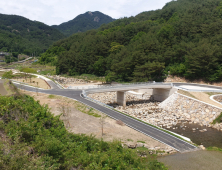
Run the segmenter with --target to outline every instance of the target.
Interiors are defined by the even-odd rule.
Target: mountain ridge
[[[65,35],[68,36],[78,32],[84,32],[92,29],[96,29],[100,27],[102,24],[106,24],[111,22],[115,20],[109,16],[102,13],[98,11],[93,12],[89,11],[87,12],[79,15],[73,19],[69,21],[62,23],[59,25],[52,25],[51,27],[55,28]]]
[[[12,15],[0,14],[0,51],[2,51],[9,52],[9,51],[21,53],[26,53],[24,54],[30,55],[33,53],[40,54],[40,53],[48,48],[55,42],[61,39],[65,38],[65,36],[57,30],[41,22],[37,21],[33,21],[29,19],[22,16],[14,15]]]

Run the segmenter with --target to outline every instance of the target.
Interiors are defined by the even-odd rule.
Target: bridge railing
[[[86,92],[86,93],[93,90],[94,91],[102,89],[106,89],[109,88],[107,89],[114,88],[112,89],[119,88],[125,88],[134,86],[138,86],[151,85],[169,85],[173,87],[173,84],[171,83],[158,82],[152,81],[154,82],[147,82],[131,83],[120,84],[112,85],[101,85],[101,86],[97,88],[89,89],[85,90]]]

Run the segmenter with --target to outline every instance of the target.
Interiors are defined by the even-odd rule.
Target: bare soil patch
[[[161,150],[165,150],[170,147],[155,140],[122,124],[108,117],[105,120],[104,127],[103,132],[104,130],[104,135],[102,136],[101,130],[100,117],[96,117],[88,114],[94,113],[92,115],[103,115],[103,113],[91,109],[76,101],[69,99],[63,97],[45,94],[37,94],[33,92],[21,92],[29,95],[34,97],[35,99],[40,101],[40,104],[47,104],[51,110],[54,115],[58,115],[61,114],[61,104],[63,105],[64,102],[69,105],[68,110],[66,106],[63,108],[69,113],[60,117],[64,122],[68,130],[74,133],[79,134],[93,135],[97,138],[103,138],[104,141],[108,141],[119,140],[123,143],[128,144],[135,144],[139,141],[143,142],[151,148],[157,147]]]
[[[0,95],[7,95],[7,92],[5,88],[3,83],[5,82],[2,80],[0,80]]]
[[[31,78],[31,81],[29,78],[25,79],[21,78],[22,79],[13,79],[17,81],[26,83],[32,86],[44,89],[50,89],[50,88],[47,83],[43,80],[39,78]]]
[[[181,77],[173,76],[169,75],[164,81],[165,82],[169,82],[167,83],[172,82],[178,82],[191,83],[204,84],[218,86],[222,86],[222,82],[217,82],[209,83],[211,82],[206,82],[200,79],[199,80],[195,80],[191,81],[184,78],[185,77]]]
[[[199,92],[189,92],[181,90],[179,90],[178,93],[185,95],[189,97],[191,97],[201,101],[206,102],[206,103],[211,104],[218,107],[222,108],[222,105],[217,103],[210,99],[211,94],[212,95],[211,93]]]
[[[0,75],[1,77],[4,73],[4,71],[0,71]]]

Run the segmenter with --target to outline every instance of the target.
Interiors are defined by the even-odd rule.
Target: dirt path
[[[7,95],[7,91],[5,89],[3,83],[5,82],[2,80],[0,80],[0,95]]]
[[[195,96],[198,100],[211,104],[219,107],[222,108],[222,105],[217,103],[210,99],[210,95],[207,94],[203,92],[190,92],[191,94]]]
[[[54,115],[59,115],[61,112],[61,106],[65,103],[70,103],[69,107],[70,113],[66,116],[60,116],[66,126],[71,132],[79,134],[95,135],[96,138],[100,138],[102,137],[104,141],[108,141],[119,140],[123,143],[130,144],[128,143],[135,144],[139,141],[141,141],[148,145],[150,149],[151,148],[159,147],[159,149],[166,149],[170,147],[157,141],[149,137],[130,128],[124,125],[124,126],[119,125],[116,121],[108,117],[105,119],[104,128],[104,135],[101,134],[101,129],[100,118],[89,115],[82,112],[89,112],[91,108],[88,108],[81,104],[70,99],[65,98],[58,96],[43,94],[39,94],[37,97],[37,94],[32,92],[26,92],[24,93],[34,97],[35,99],[40,101],[40,104],[47,104],[51,110]],[[94,115],[104,115],[99,112],[94,110]]]

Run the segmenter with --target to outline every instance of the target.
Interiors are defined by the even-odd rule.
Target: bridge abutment
[[[173,93],[177,91],[177,89],[175,88],[166,89],[160,88],[154,88],[153,91],[153,96],[155,101],[163,102],[161,101],[163,101],[173,94]]]

